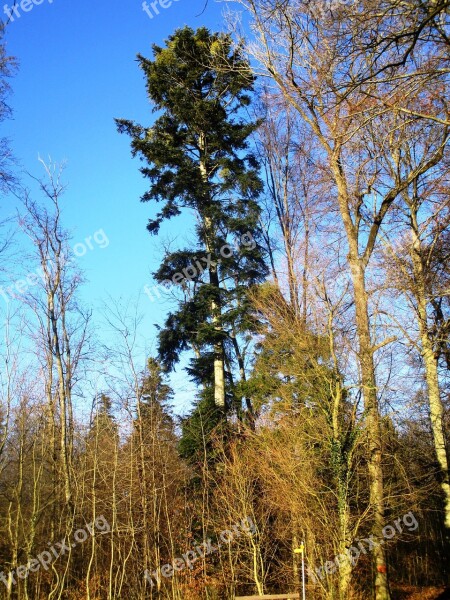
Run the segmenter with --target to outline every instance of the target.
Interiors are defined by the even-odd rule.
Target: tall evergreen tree
[[[168,404],[172,398],[173,394],[172,388],[165,382],[165,378],[160,365],[155,358],[151,357],[147,360],[147,368],[143,376],[138,407],[138,413],[143,422],[148,421],[150,422],[157,421],[159,425],[168,431],[172,431],[174,426],[173,420],[170,414],[170,408]]]
[[[87,437],[88,444],[98,445],[101,447],[110,442],[118,443],[119,436],[118,427],[114,414],[112,405],[112,401],[110,397],[104,393],[100,393],[94,400],[93,409],[93,413],[90,426]]]
[[[202,28],[195,31],[185,26],[168,38],[165,48],[153,46],[154,61],[139,56],[140,65],[147,79],[147,91],[154,108],[160,115],[150,129],[126,120],[117,120],[119,131],[128,133],[132,139],[132,152],[147,163],[140,171],[152,184],[141,200],[163,202],[163,208],[148,225],[149,232],[156,235],[162,222],[180,214],[185,208],[196,215],[196,247],[167,253],[155,277],[160,284],[181,284],[187,293],[174,312],[170,313],[159,335],[159,353],[163,366],[170,371],[178,361],[182,351],[191,350],[195,353],[188,370],[193,380],[202,386],[202,399],[220,411],[233,407],[241,414],[243,400],[237,379],[245,379],[245,346],[254,325],[248,305],[247,294],[249,287],[262,281],[267,271],[258,242],[257,227],[260,211],[257,200],[262,188],[257,161],[249,150],[248,138],[259,124],[243,120],[243,111],[249,105],[255,79],[249,65],[238,49],[233,49],[231,37]],[[252,411],[251,400],[245,397],[247,409]]]

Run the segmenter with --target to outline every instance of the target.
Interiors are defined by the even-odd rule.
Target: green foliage
[[[254,200],[263,188],[257,172],[257,163],[252,154],[240,155],[240,151],[246,151],[248,147],[247,137],[256,129],[256,124],[244,122],[239,115],[241,109],[249,104],[254,78],[247,62],[238,51],[231,49],[231,38],[222,34],[212,34],[204,27],[195,32],[187,26],[169,37],[166,49],[153,45],[154,61],[139,56],[140,66],[146,76],[148,95],[156,111],[164,111],[152,127],[147,128],[126,120],[118,120],[119,131],[126,132],[132,137],[132,154],[137,155],[150,164],[141,171],[151,182],[150,190],[144,195],[143,200],[165,201],[165,205],[155,220],[150,221],[148,227],[153,234],[157,232],[163,220],[177,215],[183,207],[194,208],[217,224],[220,219],[232,230],[243,233],[253,226],[259,210]],[[203,158],[207,174],[206,180],[198,166]],[[230,194],[227,204],[223,204],[224,194]],[[206,148],[201,148],[201,136],[204,136]]]
[[[263,341],[257,345],[257,357],[251,377],[246,385],[255,398],[258,407],[271,406],[278,410],[277,405],[283,410],[292,411],[301,406],[320,407],[330,395],[334,378],[333,367],[330,355],[329,340],[327,336],[313,331],[309,328],[286,301],[278,287],[268,282],[258,288],[256,303],[260,325],[259,332],[264,335]]]
[[[174,424],[173,419],[170,414],[170,410],[168,404],[173,397],[173,390],[166,382],[161,366],[155,358],[150,357],[147,362],[147,369],[143,376],[140,392],[139,402],[140,414],[143,421],[150,420],[157,420],[168,429],[173,429]]]
[[[226,428],[226,424],[223,420],[223,413],[215,404],[212,394],[206,394],[197,404],[189,416],[182,420],[182,435],[179,444],[179,451],[181,456],[193,463],[199,463],[206,456],[210,462],[214,459],[213,444],[213,435],[223,433]]]
[[[146,78],[148,96],[158,117],[150,128],[125,120],[117,120],[119,131],[130,135],[133,155],[138,155],[146,164],[140,169],[151,185],[141,200],[163,203],[161,210],[147,225],[152,235],[158,232],[162,222],[181,214],[186,208],[197,217],[196,244],[192,247],[167,253],[160,267],[154,275],[158,282],[170,285],[172,281],[183,289],[185,296],[168,316],[159,334],[159,356],[165,369],[172,370],[185,350],[194,350],[196,357],[191,359],[188,372],[192,379],[208,391],[214,384],[213,364],[218,355],[226,366],[226,399],[229,407],[235,405],[236,340],[255,330],[255,322],[249,307],[248,290],[265,279],[266,268],[257,233],[260,209],[257,201],[263,187],[258,172],[258,163],[249,148],[248,138],[259,125],[243,120],[244,110],[250,102],[254,79],[250,66],[239,49],[233,49],[231,37],[220,33],[212,33],[203,27],[195,31],[186,26],[169,37],[164,48],[153,46],[153,61],[139,55],[139,62]]]

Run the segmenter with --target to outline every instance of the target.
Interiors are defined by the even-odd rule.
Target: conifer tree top
[[[213,33],[203,27],[194,32],[191,28],[186,27],[177,31],[166,40],[166,47],[153,46],[153,60],[138,55],[140,66],[145,73],[148,96],[158,117],[152,127],[147,128],[127,120],[117,120],[119,131],[129,133],[133,153],[149,164],[140,170],[151,182],[151,188],[142,196],[143,201],[155,200],[166,204],[156,218],[148,223],[150,233],[157,233],[163,221],[179,214],[182,207],[189,207],[216,221],[216,204],[233,195],[233,203],[255,199],[262,189],[257,162],[248,150],[248,137],[259,124],[244,121],[242,109],[249,105],[255,79],[248,63],[238,48],[233,48],[231,37],[221,33]]]

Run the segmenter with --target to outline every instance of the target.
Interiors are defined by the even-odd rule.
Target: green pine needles
[[[162,223],[188,210],[196,216],[196,246],[167,253],[154,278],[159,282],[166,282],[186,269],[194,275],[179,282],[184,292],[175,311],[170,313],[159,335],[159,353],[162,363],[167,370],[173,369],[184,350],[194,352],[188,370],[192,379],[199,384],[202,406],[209,405],[212,410],[223,414],[233,409],[240,417],[252,413],[252,402],[242,392],[247,361],[246,352],[255,325],[248,299],[248,290],[263,281],[267,272],[262,250],[259,245],[258,225],[260,214],[258,198],[263,189],[258,163],[250,150],[249,137],[258,126],[258,122],[249,122],[247,108],[250,104],[255,78],[240,49],[233,48],[231,37],[202,28],[195,31],[187,27],[176,31],[168,40],[164,48],[153,46],[153,61],[139,55],[140,66],[146,77],[148,95],[157,117],[152,127],[144,127],[128,120],[117,120],[119,131],[130,135],[133,155],[139,156],[145,164],[140,170],[151,185],[141,200],[159,203],[162,207],[147,226],[150,233],[157,234]],[[203,269],[192,269],[200,260]]]

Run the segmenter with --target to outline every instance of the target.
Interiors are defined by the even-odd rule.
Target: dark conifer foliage
[[[237,365],[244,363],[241,346],[245,343],[245,335],[254,330],[254,323],[248,309],[247,292],[250,287],[264,280],[266,269],[257,234],[260,210],[257,200],[262,190],[257,161],[250,151],[248,139],[259,123],[247,122],[245,109],[250,103],[254,79],[248,63],[226,35],[209,32],[205,27],[195,31],[187,27],[175,32],[168,40],[165,48],[153,46],[153,61],[139,55],[140,66],[146,76],[148,96],[158,117],[152,127],[148,128],[126,120],[117,120],[119,131],[129,133],[133,152],[147,164],[140,170],[150,181],[150,187],[141,200],[163,203],[158,215],[147,224],[150,233],[157,234],[163,221],[181,214],[184,208],[194,212],[196,219],[196,246],[167,253],[155,276],[158,283],[180,285],[185,293],[176,310],[169,314],[164,327],[159,334],[159,352],[162,363],[167,370],[173,369],[183,351],[194,350],[198,358],[192,359],[188,371],[193,380],[203,386],[203,397],[211,396],[218,409],[235,406],[240,412],[242,399],[235,398]]]

